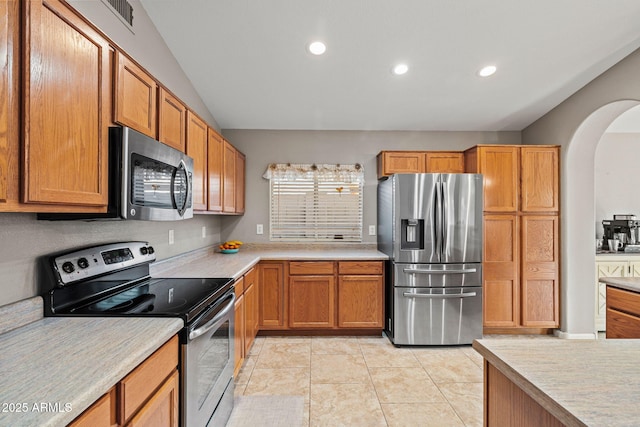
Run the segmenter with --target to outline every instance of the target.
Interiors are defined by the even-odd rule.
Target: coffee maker
[[[603,250],[616,250],[613,248],[609,248],[608,240],[615,239],[620,241],[623,245],[617,250],[628,252],[640,252],[640,238],[639,234],[640,230],[640,221],[637,220],[635,215],[629,214],[615,214],[613,220],[603,220],[602,223],[604,229],[603,244],[602,246]]]

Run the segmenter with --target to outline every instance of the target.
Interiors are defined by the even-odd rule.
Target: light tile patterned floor
[[[236,395],[300,395],[305,397],[305,425],[312,427],[321,426],[482,426],[482,357],[469,346],[443,347],[395,348],[387,338],[323,337],[258,337],[236,381]]]

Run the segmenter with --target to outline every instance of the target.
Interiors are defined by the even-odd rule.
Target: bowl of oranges
[[[244,242],[233,240],[231,241],[227,241],[219,245],[219,248],[223,254],[231,254],[236,253],[238,252],[240,247],[243,243]]]

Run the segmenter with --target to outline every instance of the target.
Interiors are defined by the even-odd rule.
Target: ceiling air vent
[[[133,8],[130,3],[126,0],[102,0],[105,4],[109,5],[112,12],[131,30],[133,30]]]

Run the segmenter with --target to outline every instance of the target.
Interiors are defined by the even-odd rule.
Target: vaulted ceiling
[[[432,130],[521,130],[640,46],[640,0],[312,0],[140,0],[145,9],[220,126],[227,129]],[[316,57],[307,51],[308,43],[321,39],[327,46],[326,54]],[[498,67],[491,77],[478,77],[478,70],[489,63]],[[406,75],[392,75],[391,68],[401,61],[410,67]]]

